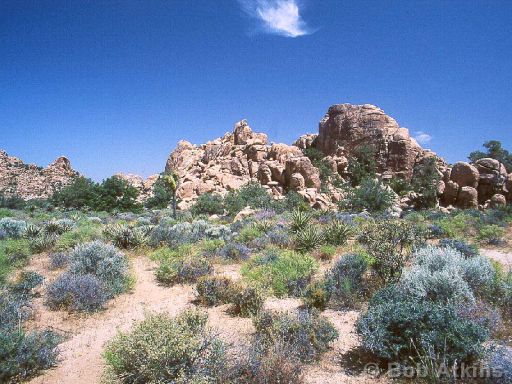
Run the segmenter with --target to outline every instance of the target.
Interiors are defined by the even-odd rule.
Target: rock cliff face
[[[234,131],[205,144],[197,146],[185,141],[181,141],[169,157],[166,166],[166,171],[175,171],[180,177],[181,182],[178,191],[178,195],[182,201],[182,206],[187,206],[199,195],[208,192],[214,192],[225,195],[228,191],[237,189],[252,180],[260,183],[276,197],[282,196],[286,190],[294,190],[300,193],[313,205],[326,206],[327,200],[320,192],[320,179],[318,170],[298,147],[284,144],[268,143],[267,134],[253,132],[245,119],[235,124]]]
[[[311,135],[302,136],[296,143],[299,147],[313,146],[328,156],[347,157],[359,146],[364,145],[370,146],[375,150],[377,163],[379,172],[390,172],[407,180],[412,178],[415,165],[434,153],[422,148],[409,134],[408,130],[399,126],[396,120],[385,114],[383,110],[373,105],[367,104],[361,105],[337,104],[331,106],[323,119],[319,122],[319,133],[311,145]]]
[[[53,162],[48,167],[44,168],[31,164],[26,164],[21,160],[15,157],[9,156],[5,151],[0,151],[0,192],[6,196],[18,196],[26,200],[33,199],[42,199],[50,197],[54,191],[70,183],[79,174],[72,169],[70,162],[66,157],[60,157]]]
[[[116,176],[124,180],[139,191],[139,195],[137,200],[140,202],[144,202],[149,198],[153,196],[153,185],[157,180],[159,176],[158,174],[149,176],[146,180],[141,176],[134,174],[130,174],[118,173],[114,176]]]

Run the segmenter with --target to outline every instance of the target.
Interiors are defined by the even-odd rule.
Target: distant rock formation
[[[153,185],[157,180],[159,176],[158,174],[149,176],[146,180],[141,176],[134,174],[130,174],[118,173],[114,175],[126,181],[130,185],[137,189],[139,193],[138,200],[140,202],[144,202],[149,198],[153,196]]]
[[[26,200],[35,199],[45,199],[50,197],[55,191],[69,184],[74,178],[78,176],[78,172],[72,169],[70,162],[66,157],[59,157],[52,163],[48,167],[44,168],[31,164],[26,164],[18,158],[10,156],[4,151],[0,151],[0,193],[6,196],[17,196]]]
[[[227,133],[222,137],[198,146],[186,141],[180,141],[167,160],[166,171],[175,171],[180,177],[181,182],[177,194],[182,201],[181,207],[188,206],[198,196],[207,192],[213,192],[225,195],[228,191],[237,189],[252,180],[257,181],[266,188],[277,198],[282,197],[286,190],[294,190],[301,194],[313,205],[321,207],[327,206],[329,200],[324,194],[320,193],[320,179],[318,170],[298,147],[284,144],[268,143],[267,134],[253,132],[245,119],[235,124],[233,132]]]
[[[319,124],[319,132],[317,137],[313,139],[311,135],[303,136],[294,144],[302,148],[313,146],[328,156],[343,157],[348,157],[358,146],[365,145],[371,146],[376,151],[376,159],[379,173],[390,172],[409,181],[413,176],[415,166],[425,158],[436,154],[423,148],[409,134],[408,129],[402,127],[391,117],[385,114],[383,110],[373,105],[367,104],[362,105],[342,104],[331,105],[326,114]]]

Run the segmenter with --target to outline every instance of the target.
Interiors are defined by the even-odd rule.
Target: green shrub
[[[375,148],[373,146],[366,144],[361,144],[353,149],[348,165],[347,169],[350,175],[350,179],[353,186],[359,185],[364,179],[374,177],[377,170],[377,164],[375,160],[376,154]]]
[[[351,306],[355,304],[361,297],[365,291],[363,277],[368,268],[368,262],[361,254],[348,254],[341,257],[326,274],[326,278],[325,284],[329,297],[336,300],[339,304]]]
[[[220,383],[225,381],[227,373],[226,348],[222,341],[213,334],[207,327],[207,314],[196,310],[188,310],[173,319],[165,314],[151,315],[137,325],[128,333],[119,333],[107,346],[104,355],[106,361],[108,376],[113,378],[122,383]]]
[[[85,275],[90,274],[98,278],[103,285],[109,297],[125,292],[129,287],[130,281],[128,260],[124,254],[116,249],[113,245],[107,244],[100,241],[96,241],[76,246],[70,253],[69,258],[69,273],[76,275]]]
[[[4,194],[0,193],[0,208],[4,208],[16,210],[21,210],[25,208],[26,206],[26,201],[21,198],[17,196],[5,196]],[[0,217],[2,217],[1,214]]]
[[[205,306],[214,306],[229,303],[232,296],[232,282],[229,278],[218,276],[203,276],[197,280],[196,288],[198,297],[198,301]]]
[[[328,350],[329,343],[338,338],[338,333],[334,326],[327,320],[313,311],[303,310],[299,310],[291,313],[262,311],[253,321],[256,329],[255,340],[261,345],[263,349],[269,349],[278,342],[286,345],[291,353],[303,362],[311,362],[319,359],[320,355]]]
[[[318,251],[318,256],[319,256],[321,260],[327,261],[332,260],[332,259],[336,253],[336,247],[332,245],[321,245]]]
[[[58,235],[51,233],[43,233],[38,236],[30,240],[30,245],[31,251],[35,253],[39,253],[51,250],[55,245],[58,239]]]
[[[411,186],[414,192],[416,192],[416,196],[413,200],[413,203],[416,209],[426,209],[435,208],[438,202],[438,198],[437,194],[438,186],[441,176],[437,168],[437,161],[436,157],[430,157],[422,160],[419,164],[415,166],[414,175],[411,181]]]
[[[314,281],[309,284],[306,289],[302,298],[305,305],[309,308],[314,308],[320,310],[324,310],[327,306],[329,302],[330,298],[330,291],[327,287],[326,281],[322,280],[323,281]]]
[[[61,235],[57,240],[54,246],[56,251],[66,251],[75,247],[80,244],[102,239],[102,235],[101,224],[89,221],[90,222],[81,222],[77,227],[72,230]]]
[[[249,317],[257,315],[261,311],[263,307],[264,301],[264,296],[262,291],[258,287],[247,286],[236,284],[233,287],[231,294],[232,308],[233,314],[243,317]]]
[[[459,212],[455,214],[451,214],[447,216],[443,217],[437,221],[437,224],[445,235],[450,238],[467,238],[471,233],[476,220],[465,212]]]
[[[392,207],[396,199],[396,195],[390,188],[385,186],[382,182],[371,178],[364,178],[359,187],[346,189],[346,195],[344,199],[340,200],[339,205],[340,208],[345,210],[358,211],[366,210],[373,213],[383,212]]]
[[[176,258],[161,262],[155,274],[158,281],[163,285],[170,286],[175,284],[192,283],[196,282],[201,277],[210,274],[213,270],[211,263],[207,258],[198,256],[188,256],[186,257]]]
[[[222,215],[224,212],[224,202],[222,196],[212,193],[207,193],[200,195],[191,209],[192,214],[195,216],[203,214],[208,215]]]
[[[257,182],[251,182],[234,191],[230,191],[224,200],[225,208],[231,216],[235,215],[247,206],[250,206],[255,209],[271,208],[274,203],[272,198],[265,188],[264,188]]]
[[[280,297],[291,294],[294,295],[300,295],[310,281],[313,274],[318,269],[318,264],[316,260],[309,255],[304,255],[287,250],[275,251],[271,255],[265,254],[260,255],[247,262],[242,268],[242,275],[248,280],[265,289],[270,289],[275,296]]]
[[[409,259],[412,250],[424,244],[426,239],[427,234],[426,230],[421,227],[408,222],[395,220],[390,220],[367,224],[361,229],[361,233],[358,239],[364,246],[373,260],[372,267],[374,271],[384,284],[395,281],[400,277],[403,267]]]
[[[44,224],[43,230],[46,234],[53,235],[60,235],[73,229],[76,225],[74,221],[70,219],[52,219]]]
[[[479,227],[477,238],[479,242],[486,244],[496,245],[500,244],[501,240],[502,240],[506,233],[505,228],[499,226],[494,224],[489,225],[483,225]]]
[[[152,196],[146,200],[145,205],[147,208],[154,209],[163,209],[167,208],[173,199],[173,194],[171,190],[167,187],[163,178],[159,177],[153,185],[153,196]]]

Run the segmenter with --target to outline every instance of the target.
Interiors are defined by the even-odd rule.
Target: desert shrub
[[[301,231],[310,225],[312,217],[311,213],[310,212],[298,209],[294,209],[296,210],[292,211],[290,229],[292,233],[297,233]]]
[[[242,244],[236,243],[227,243],[224,247],[219,250],[219,256],[224,259],[228,260],[237,261],[241,261],[246,260],[250,257],[251,253],[251,249]]]
[[[314,225],[308,225],[308,226],[296,233],[294,240],[296,250],[302,253],[306,253],[311,251],[317,248],[324,242],[324,238],[323,234],[321,230],[318,226]]]
[[[470,216],[468,212],[458,212],[457,213],[444,216],[436,220],[435,224],[439,226],[446,237],[451,238],[465,238],[472,233],[472,227],[474,227],[476,221],[474,217]]]
[[[357,330],[362,339],[363,346],[381,358],[397,361],[406,362],[412,359],[433,359],[438,364],[445,362],[450,367],[456,363],[474,360],[482,354],[483,350],[482,343],[486,341],[490,334],[490,329],[476,322],[460,317],[455,306],[437,303],[430,301],[418,301],[404,297],[396,290],[394,294],[377,304],[370,303],[369,310],[358,319]]]
[[[329,223],[325,229],[324,234],[324,238],[327,244],[338,246],[345,245],[348,239],[353,231],[351,226],[340,220],[336,219]]]
[[[74,208],[79,209],[87,207],[93,209],[95,206],[98,193],[99,185],[91,180],[84,177],[76,177],[71,184],[62,188],[54,193],[50,201],[56,206],[66,208]]]
[[[161,262],[155,274],[158,281],[163,285],[170,286],[175,284],[192,283],[196,282],[198,278],[209,274],[214,270],[211,263],[206,257],[192,256],[185,256],[187,257],[175,258]]]
[[[70,219],[60,219],[56,220],[51,220],[44,224],[43,230],[46,234],[55,235],[60,235],[73,229],[76,225],[74,221]]]
[[[249,317],[257,315],[262,310],[264,302],[264,296],[262,291],[257,287],[236,284],[232,286],[231,297],[232,306],[231,310],[233,314],[243,317]]]
[[[229,302],[232,296],[231,291],[232,282],[229,278],[218,276],[204,276],[198,279],[196,286],[198,297],[198,301],[202,304],[208,306],[215,306],[221,304],[225,304]]]
[[[236,383],[255,384],[301,384],[305,382],[302,373],[302,362],[290,351],[289,346],[285,345],[281,342],[277,342],[264,350],[261,345],[252,345],[242,360],[237,365],[235,369]]]
[[[265,349],[270,348],[278,342],[288,347],[287,349],[295,356],[303,362],[311,362],[317,360],[321,354],[328,350],[329,343],[338,338],[338,333],[334,326],[326,319],[313,311],[305,310],[299,310],[293,313],[262,311],[253,321],[256,329],[255,342],[261,345]]]
[[[54,247],[58,239],[58,235],[53,233],[49,233],[43,232],[37,237],[30,240],[30,247],[33,253],[40,253],[49,250]]]
[[[439,245],[442,247],[449,247],[454,249],[461,253],[464,257],[469,258],[474,257],[480,255],[477,247],[466,242],[462,240],[443,238],[445,239],[441,239]]]
[[[247,225],[241,229],[237,237],[237,241],[243,244],[247,244],[260,237],[264,235],[264,234],[258,227],[251,225]]]
[[[129,212],[139,212],[142,207],[137,201],[139,193],[137,189],[131,185],[125,180],[117,176],[112,176],[112,177],[105,179],[99,186],[93,209],[97,211],[105,211],[110,212],[114,211]]]
[[[191,209],[192,214],[195,216],[202,214],[209,215],[222,215],[224,212],[224,202],[222,196],[212,193],[205,193],[200,195]]]
[[[285,198],[279,201],[276,201],[274,204],[279,212],[285,212],[297,210],[306,211],[311,210],[310,206],[303,196],[301,196],[298,192],[294,191],[289,191],[285,194]]]
[[[488,225],[483,225],[479,227],[478,231],[477,240],[480,242],[485,244],[498,245],[503,241],[503,238],[506,232],[505,228],[494,224]]]
[[[11,284],[9,288],[13,293],[21,295],[30,295],[31,291],[35,288],[42,284],[44,277],[40,274],[36,272],[32,271],[22,271],[15,281]]]
[[[319,266],[314,258],[308,255],[303,255],[289,250],[284,251],[268,251],[248,261],[242,268],[242,275],[248,280],[265,289],[270,289],[278,298],[289,294],[294,295],[300,295],[310,281],[313,274]]]
[[[222,341],[216,337],[206,325],[207,321],[207,314],[196,310],[188,310],[173,318],[165,314],[158,314],[149,316],[128,333],[120,333],[108,344],[104,354],[109,375],[122,383],[223,383],[227,373],[226,348]]]
[[[364,346],[382,358],[404,362],[411,359],[416,360],[427,367],[438,366],[442,363],[451,366],[479,358],[484,350],[483,343],[489,338],[497,320],[494,313],[485,309],[475,300],[475,296],[482,285],[488,285],[483,277],[479,283],[474,276],[474,258],[466,259],[455,249],[427,247],[415,252],[412,267],[405,271],[397,284],[389,286],[380,291],[370,300],[368,311],[358,319],[357,330],[362,338]]]
[[[502,142],[495,140],[491,140],[486,142],[482,145],[487,150],[486,152],[478,151],[474,151],[469,154],[468,158],[473,162],[474,162],[482,158],[492,158],[497,160],[505,166],[507,172],[512,172],[512,154],[507,150],[502,147]]]
[[[5,196],[4,194],[0,193],[0,208],[4,208],[16,210],[21,210],[25,208],[26,204],[25,200],[24,200],[18,196]]]
[[[257,182],[250,182],[237,190],[231,191],[227,194],[224,200],[224,205],[229,215],[233,216],[235,215],[247,206],[257,209],[261,209],[272,208],[274,203],[272,198],[265,188],[264,188]]]
[[[336,247],[332,245],[323,245],[318,249],[317,254],[321,260],[327,261],[332,260],[336,253]]]
[[[153,196],[152,196],[146,200],[145,205],[147,208],[154,209],[163,209],[167,208],[173,199],[173,194],[171,190],[167,187],[163,178],[159,177],[153,185]]]
[[[148,243],[152,246],[158,246],[163,244],[167,244],[171,247],[175,247],[182,244],[189,243],[196,243],[202,240],[206,240],[219,239],[226,240],[231,237],[231,231],[229,227],[224,225],[213,225],[204,220],[198,220],[191,223],[186,222],[170,225],[164,222],[160,224],[153,229]]]
[[[52,309],[60,309],[64,308],[71,311],[82,312],[93,312],[101,309],[108,299],[109,296],[99,279],[92,274],[76,275],[65,273],[47,287],[46,305]]]
[[[278,227],[266,233],[265,236],[271,244],[280,247],[285,248],[289,246],[290,244],[290,237],[287,231],[283,228]]]
[[[54,246],[55,250],[60,251],[66,251],[75,247],[80,244],[102,239],[102,237],[101,222],[99,223],[88,221],[90,222],[81,223],[75,228],[73,230],[66,232],[60,236],[58,238]]]
[[[51,368],[57,364],[58,350],[58,345],[61,339],[58,335],[50,331],[36,331],[27,333],[20,329],[13,329],[12,332],[0,330],[0,382],[17,382],[28,379],[36,375],[40,371]]]
[[[114,245],[119,248],[128,249],[134,248],[141,245],[145,243],[147,239],[147,233],[146,226],[134,227],[124,224],[115,224],[107,226],[104,230],[104,233],[107,238],[111,240]]]
[[[361,184],[363,180],[370,177],[374,177],[377,170],[377,164],[375,160],[376,154],[375,148],[370,145],[365,144],[361,144],[355,148],[352,152],[352,156],[349,158],[348,169],[347,169],[350,174],[350,179],[353,186]]]
[[[512,383],[512,348],[504,345],[500,345],[490,350],[488,358],[487,357],[486,362],[489,368],[490,372],[495,372],[494,377],[490,377],[488,381],[489,383],[502,384],[508,384]]]
[[[306,307],[310,308],[314,308],[320,310],[324,310],[327,306],[329,302],[331,295],[325,280],[311,282],[306,288],[303,295],[302,299]]]
[[[326,274],[325,280],[325,284],[329,297],[335,300],[342,305],[353,305],[361,296],[365,290],[363,281],[363,277],[368,268],[368,261],[361,254],[348,254],[341,257]]]
[[[200,249],[202,253],[205,257],[213,257],[217,256],[219,252],[224,246],[226,244],[224,240],[219,239],[215,239],[213,240],[203,240],[200,245]]]
[[[121,293],[127,290],[130,281],[128,261],[125,255],[113,246],[99,241],[96,241],[76,246],[69,254],[70,263],[69,272],[75,275],[84,275],[91,274],[98,278],[104,287],[108,296],[113,296]]]
[[[67,266],[69,262],[69,256],[67,253],[61,252],[56,252],[49,255],[49,268],[52,270],[56,270],[61,269],[67,267]]]
[[[5,254],[10,264],[19,267],[24,265],[29,259],[31,255],[31,250],[29,242],[24,239],[10,239],[3,242]]]
[[[364,245],[373,260],[372,265],[373,270],[383,283],[397,281],[404,266],[409,259],[412,250],[425,243],[427,233],[423,228],[408,222],[395,220],[389,220],[366,224],[361,230],[361,233],[358,238],[359,242]]]
[[[347,209],[353,211],[359,211],[366,210],[373,213],[379,212],[383,212],[392,207],[396,198],[396,194],[389,188],[383,185],[381,181],[370,178],[365,178],[358,187],[346,189],[346,197],[339,202],[340,209]]]
[[[414,169],[414,175],[411,181],[411,186],[416,194],[415,198],[413,200],[414,207],[417,209],[426,209],[435,208],[438,202],[437,187],[441,177],[437,168],[437,161],[435,157],[431,157],[422,160]]]
[[[18,239],[16,238],[21,238],[24,234],[27,226],[26,222],[22,220],[18,220],[10,218],[2,218],[0,221],[0,230],[4,231],[7,237],[13,238]]]

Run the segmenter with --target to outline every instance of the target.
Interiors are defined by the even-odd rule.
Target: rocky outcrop
[[[319,123],[319,133],[312,145],[326,155],[349,157],[354,150],[362,145],[370,146],[375,150],[378,172],[390,172],[394,175],[408,180],[412,178],[415,166],[420,161],[426,156],[434,154],[430,151],[423,149],[409,134],[408,130],[399,126],[396,120],[385,114],[383,110],[373,105],[367,104],[362,105],[338,104],[330,107],[326,115]],[[295,144],[300,147],[308,146],[308,140],[302,136]]]
[[[508,175],[506,169],[499,161],[489,158],[483,158],[472,164],[465,162],[458,162],[451,168],[447,168],[445,172],[443,181],[445,185],[444,189],[442,193],[441,202],[446,206],[452,205],[461,208],[465,208],[481,206],[483,208],[490,207],[494,208],[503,205],[512,200],[512,174]]]
[[[182,201],[181,207],[189,206],[199,195],[208,192],[214,192],[223,195],[242,186],[251,181],[257,181],[267,189],[274,197],[279,198],[288,190],[295,190],[304,196],[313,206],[320,199],[322,205],[326,198],[321,198],[319,171],[303,153],[298,147],[284,144],[269,143],[266,134],[253,132],[245,119],[235,124],[233,132],[227,133],[222,137],[201,145],[197,146],[185,141],[180,141],[167,160],[166,171],[174,171],[180,176],[180,184],[177,194]]]
[[[137,200],[140,202],[146,201],[149,198],[153,196],[153,184],[158,180],[159,175],[152,175],[145,179],[141,176],[134,174],[130,174],[118,173],[114,175],[128,182],[128,184],[132,186],[138,190],[139,194]]]
[[[26,164],[18,158],[9,155],[4,151],[0,151],[0,193],[6,196],[17,196],[26,200],[35,199],[45,199],[51,196],[57,190],[69,184],[79,174],[72,169],[70,162],[66,157],[59,157],[55,161],[45,168],[30,164]]]

